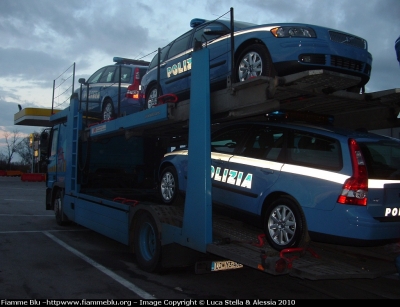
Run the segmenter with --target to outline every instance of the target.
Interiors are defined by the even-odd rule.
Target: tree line
[[[11,132],[5,132],[4,135],[5,145],[5,149],[0,152],[0,170],[19,170],[23,172],[42,172],[38,159],[34,157],[33,147],[35,143],[31,143],[30,136],[22,137],[21,132],[16,129]],[[32,132],[34,137],[32,140],[33,142],[39,140],[39,136],[41,132],[36,132]],[[17,154],[21,158],[17,161],[13,161],[16,157]]]

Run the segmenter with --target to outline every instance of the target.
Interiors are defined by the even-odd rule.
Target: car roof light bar
[[[118,57],[114,57],[113,60],[115,62],[118,64],[129,64],[143,66],[148,66],[149,64],[149,62],[148,61],[140,60],[136,60],[125,58]]]
[[[326,124],[333,125],[334,118],[332,115],[320,114],[308,111],[304,112],[300,111],[284,110],[276,110],[265,114],[267,120],[274,121],[285,121],[290,122],[295,121],[300,122],[304,122],[312,124]]]
[[[208,20],[197,18],[193,19],[190,22],[190,27],[194,28],[206,22]]]

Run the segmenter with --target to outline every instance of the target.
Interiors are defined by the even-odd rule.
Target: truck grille
[[[359,61],[354,60],[338,56],[333,56],[332,54],[331,59],[331,66],[339,67],[344,68],[355,71],[362,71],[363,67],[363,63]]]
[[[338,32],[330,31],[329,30],[330,40],[336,42],[341,43],[353,46],[358,48],[365,49],[367,48],[367,44],[366,44],[365,40],[355,36]]]

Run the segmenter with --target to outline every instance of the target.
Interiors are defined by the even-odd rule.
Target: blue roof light
[[[332,115],[320,114],[312,112],[306,111],[282,110],[277,110],[269,113],[265,114],[267,120],[274,121],[284,121],[289,122],[293,121],[298,122],[304,122],[312,124],[327,124],[325,125],[333,124],[334,118]]]
[[[205,19],[195,18],[196,19],[192,19],[190,23],[190,27],[192,27],[193,28],[198,26],[206,22],[206,20]]]

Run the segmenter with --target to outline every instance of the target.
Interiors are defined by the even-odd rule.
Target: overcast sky
[[[348,32],[366,39],[373,58],[371,78],[366,87],[366,92],[372,92],[394,88],[400,88],[400,69],[394,50],[394,42],[400,34],[400,0],[218,0],[199,0],[195,1],[175,0],[84,0],[0,0],[0,135],[0,152],[5,152],[3,131],[12,131],[16,129],[22,133],[28,134],[41,128],[14,125],[14,114],[18,112],[18,103],[24,107],[40,107],[51,108],[53,89],[53,80],[56,80],[55,103],[64,108],[62,90],[71,88],[67,91],[72,91],[72,78],[73,66],[75,62],[75,80],[81,77],[87,78],[96,70],[111,63],[114,56],[139,59],[151,60],[154,51],[190,29],[189,22],[193,18],[215,19],[225,14],[233,7],[235,19],[260,24],[278,22],[293,22],[306,23],[324,26]]]

